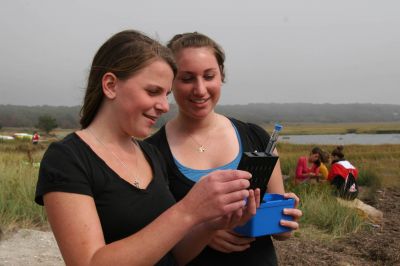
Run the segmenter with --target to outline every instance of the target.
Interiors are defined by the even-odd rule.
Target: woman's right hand
[[[246,203],[245,199],[249,196],[249,192],[247,189],[251,183],[247,180],[251,178],[251,174],[247,172],[239,170],[219,170],[213,172],[208,175],[203,177],[198,181],[184,198],[179,203],[183,208],[185,213],[187,213],[190,219],[194,219],[193,223],[199,223],[235,212],[236,211],[241,212]]]

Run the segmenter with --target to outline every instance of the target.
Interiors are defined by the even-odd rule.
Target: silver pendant
[[[139,183],[136,179],[135,181],[134,179],[133,184],[136,188],[140,189]]]
[[[206,149],[202,144],[198,149],[199,152],[201,153],[206,151]]]

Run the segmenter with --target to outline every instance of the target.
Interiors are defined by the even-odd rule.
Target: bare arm
[[[193,224],[194,221],[182,211],[179,207],[168,210],[152,223],[140,231],[131,236],[116,242],[106,245],[104,240],[101,226],[92,197],[77,194],[58,192],[53,192],[45,195],[44,200],[48,217],[66,265],[110,265],[118,261],[117,265],[153,265],[172,248],[189,229]],[[179,226],[169,226],[172,224],[179,224]]]
[[[182,239],[195,225],[242,208],[244,204],[243,199],[248,196],[248,183],[249,174],[242,171],[220,171],[219,173],[210,175],[202,181],[198,182],[185,198],[167,210],[151,223],[133,235],[106,245],[104,240],[101,226],[93,198],[84,195],[60,192],[49,192],[44,197],[44,202],[50,223],[64,259],[67,265],[153,265],[158,261]]]

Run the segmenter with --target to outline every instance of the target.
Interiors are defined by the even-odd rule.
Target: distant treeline
[[[222,105],[217,107],[217,111],[222,114],[258,124],[264,124],[276,122],[307,122],[324,123],[347,122],[400,122],[400,105],[378,104],[320,104],[298,103],[286,103],[282,104],[270,103],[254,103],[243,105]],[[55,118],[60,128],[79,128],[79,118],[80,106],[74,106],[70,107],[62,106],[30,106],[0,105],[0,126],[5,127],[34,127],[37,123],[39,117],[45,115],[49,115]],[[175,105],[171,105],[170,112],[164,115],[158,122],[158,126],[164,123],[175,114],[177,109]]]

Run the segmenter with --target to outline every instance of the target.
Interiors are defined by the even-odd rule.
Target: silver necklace
[[[108,151],[115,157],[128,173],[130,173],[130,172],[127,166],[112,150],[108,149],[104,143],[88,128],[86,128],[91,135]],[[131,142],[133,146],[132,147],[133,151],[135,155],[135,163],[136,169],[138,165],[136,152],[135,145],[138,145],[137,141],[133,138],[131,138],[132,142]],[[140,189],[140,185],[137,179],[133,175],[132,177],[134,186]]]
[[[204,145],[199,143],[191,134],[189,134],[190,138],[199,146],[195,148],[197,149],[196,150],[201,153],[205,152],[206,150],[207,152],[207,148]],[[208,138],[206,138],[204,143],[206,144],[209,136],[206,137]]]
[[[207,147],[205,146],[208,142],[210,135],[210,131],[212,130],[209,130],[207,135],[203,142],[203,144],[199,143],[193,136],[192,134],[188,133],[189,137],[193,140],[194,143],[198,145],[198,147],[196,147],[196,149],[199,153],[203,153],[207,151]],[[216,126],[216,120],[214,124],[212,127],[213,130]]]

